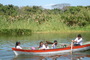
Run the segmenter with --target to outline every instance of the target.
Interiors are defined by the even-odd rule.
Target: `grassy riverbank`
[[[75,26],[74,27],[72,26],[70,27],[63,23],[63,22],[56,20],[59,19],[60,20],[58,17],[56,18],[54,15],[52,20],[51,18],[49,21],[44,22],[41,24],[37,23],[39,22],[31,21],[29,17],[27,22],[27,20],[18,20],[20,21],[17,20],[13,22],[7,21],[9,19],[5,19],[4,17],[1,19],[0,20],[1,20],[0,25],[0,33],[3,34],[14,34],[12,35],[21,34],[25,34],[38,33],[56,33],[69,32],[82,32],[89,31],[90,29],[90,25],[84,26],[85,27]]]
[[[11,23],[6,20],[2,19],[1,23],[0,24],[0,33],[3,34],[14,34],[12,35],[19,34],[25,34],[38,33],[56,33],[69,32],[82,32],[89,31],[90,30],[90,26],[89,25],[84,27],[76,27],[78,26],[74,27],[70,27],[65,24],[61,22],[57,22],[59,21],[53,19],[49,21],[42,24],[37,23],[39,22],[30,21],[26,21],[22,20],[23,21],[17,21],[11,22]]]

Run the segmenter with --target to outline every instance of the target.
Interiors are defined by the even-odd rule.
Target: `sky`
[[[10,4],[21,7],[24,6],[41,6],[45,8],[49,8],[50,9],[52,5],[58,4],[67,3],[71,5],[72,6],[90,6],[90,0],[0,0],[0,3],[4,5],[9,5]]]

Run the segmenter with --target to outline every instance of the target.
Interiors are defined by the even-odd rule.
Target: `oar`
[[[45,42],[48,44],[53,44],[53,42],[47,41]],[[70,45],[66,43],[59,43],[57,44],[61,44],[64,45],[62,44],[66,45]]]
[[[45,42],[48,44],[54,44],[52,42],[48,41]]]
[[[71,55],[73,51],[72,52],[73,48],[73,42],[71,42]]]
[[[58,43],[57,47],[58,46],[60,49],[60,46],[64,48],[64,47],[69,46],[70,46],[70,44],[62,43]],[[47,41],[45,42],[48,44],[53,44],[53,42]]]

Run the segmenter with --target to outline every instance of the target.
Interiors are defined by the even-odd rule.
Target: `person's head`
[[[43,43],[42,40],[39,44],[39,48],[42,47]]]
[[[45,46],[48,46],[47,42],[46,44],[45,42]]]
[[[19,43],[21,42],[16,42],[16,43],[15,47],[21,44]]]
[[[55,45],[57,45],[57,40],[54,40]]]
[[[41,40],[40,45],[43,45],[43,42]]]
[[[77,34],[79,35],[76,37],[81,38],[82,37],[81,34]]]

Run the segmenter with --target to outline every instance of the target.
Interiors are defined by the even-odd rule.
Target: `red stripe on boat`
[[[68,47],[65,47],[67,48],[61,48],[53,49],[41,50],[29,50],[19,49],[13,48],[11,49],[15,51],[28,52],[50,52],[57,51],[70,50],[72,48]],[[88,45],[76,46],[74,46],[73,49],[77,49],[81,48],[88,47],[90,46],[90,44],[86,44]]]

